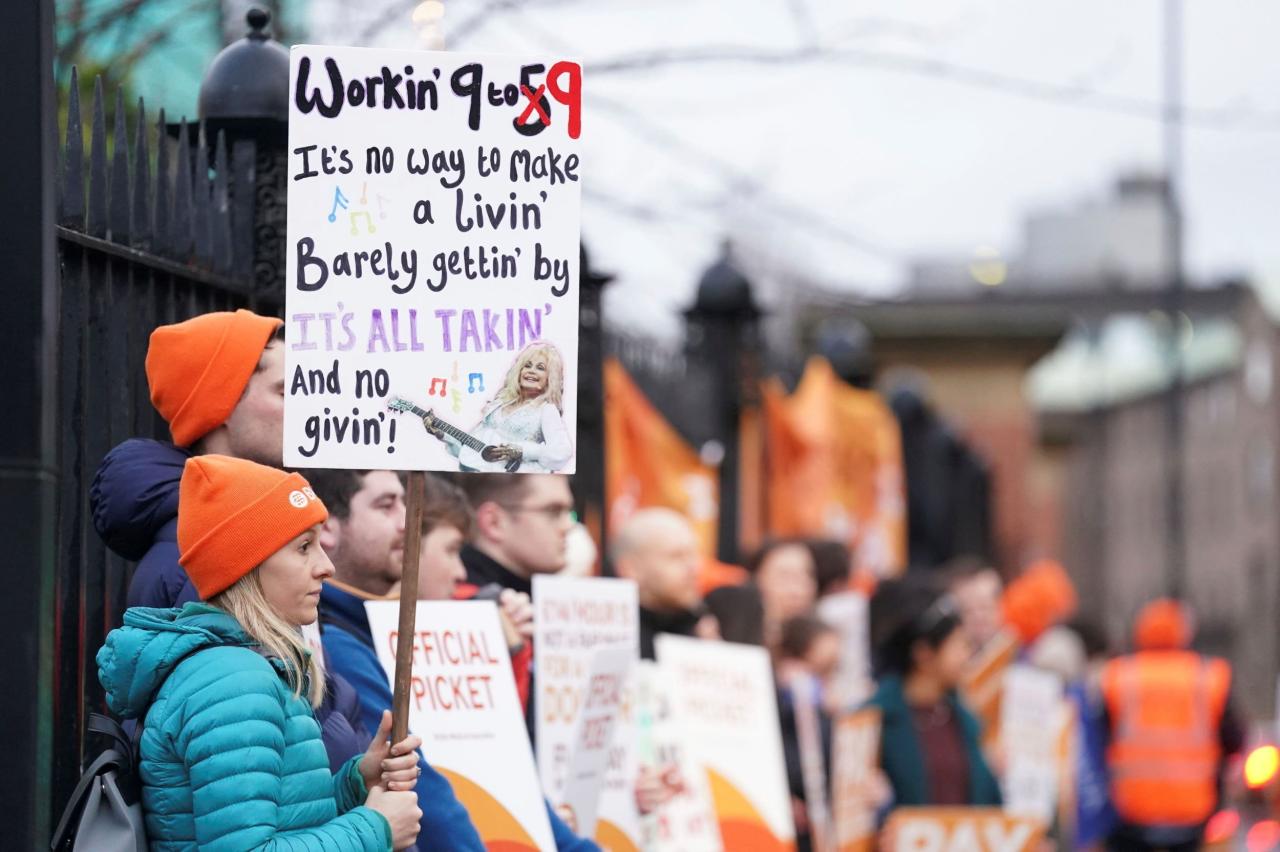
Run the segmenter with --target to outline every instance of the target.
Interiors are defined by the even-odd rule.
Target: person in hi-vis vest
[[[1228,662],[1189,651],[1193,630],[1193,616],[1187,605],[1166,598],[1149,603],[1137,616],[1134,633],[1136,652],[1108,662],[1102,674],[1102,686],[1110,737],[1106,752],[1111,796],[1120,822],[1107,847],[1116,850],[1162,849],[1191,850],[1201,847],[1204,825],[1217,808],[1223,759],[1243,747],[1242,728],[1230,707],[1231,669]]]

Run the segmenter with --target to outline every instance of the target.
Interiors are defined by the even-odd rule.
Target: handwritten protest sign
[[[877,800],[874,779],[879,757],[881,714],[878,708],[868,708],[847,714],[837,720],[833,734],[832,758],[835,840],[837,852],[869,852],[874,847]]]
[[[722,852],[723,848],[707,775],[693,758],[688,744],[686,727],[681,724],[673,696],[674,688],[670,672],[650,661],[640,661],[634,671],[636,721],[636,764],[642,764],[658,776],[667,795],[657,810],[641,818],[642,848],[650,852]]]
[[[1069,717],[1061,679],[1057,674],[1024,664],[1013,664],[1005,671],[1001,717],[1001,732],[1005,758],[1002,786],[1005,812],[1038,819],[1048,825],[1056,813],[1059,780],[1062,761],[1062,734]]]
[[[486,602],[418,602],[413,655],[409,729],[423,738],[422,753],[450,782],[487,846],[520,852],[555,848],[539,787],[506,644],[494,603]],[[365,603],[376,650],[389,679],[394,673],[399,608],[395,602],[379,601]]]
[[[793,849],[795,838],[777,709],[777,702],[769,656],[763,648],[660,634],[655,641],[658,662],[671,676],[672,699],[691,754],[706,771],[725,849],[782,850]]]
[[[817,604],[817,614],[820,619],[837,630],[841,641],[840,657],[834,686],[837,707],[849,709],[859,705],[870,695],[872,684],[870,662],[868,608],[866,596],[856,592],[844,592],[823,597]]]
[[[884,828],[894,852],[1031,852],[1036,849],[1043,834],[1043,826],[1033,820],[1004,814],[999,808],[934,808],[908,807],[895,810]]]
[[[535,723],[539,773],[546,795],[556,804],[566,803],[566,780],[584,769],[572,766],[577,731],[589,696],[588,687],[595,655],[601,649],[621,649],[631,661],[638,660],[639,647],[637,591],[634,581],[608,578],[572,578],[538,575],[533,578],[533,597],[536,608],[534,647],[537,688]],[[631,792],[635,778],[618,778],[628,762],[626,755],[613,753],[608,760],[615,767],[603,783],[586,792],[602,797],[599,807],[591,806],[607,830],[620,833],[634,843],[639,843],[639,826],[632,795],[610,795],[609,790],[621,787]],[[626,749],[625,736],[613,749]],[[577,811],[582,802],[569,802]]]
[[[582,68],[566,60],[303,45],[291,49],[286,266],[286,386],[284,462],[289,466],[540,472],[575,469]]]

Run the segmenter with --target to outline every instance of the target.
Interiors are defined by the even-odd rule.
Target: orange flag
[[[648,507],[666,507],[685,514],[697,533],[705,555],[712,558],[715,554],[719,509],[718,476],[715,468],[702,462],[699,456],[651,404],[617,360],[610,358],[604,363],[606,495],[607,528],[615,533],[637,509]]]
[[[836,538],[848,544],[854,556],[855,570],[881,577],[897,574],[906,562],[906,529],[904,483],[899,427],[891,411],[877,393],[858,389],[841,382],[825,358],[811,358],[795,393],[788,398],[777,379],[766,382],[763,392],[768,458],[768,527],[772,535],[816,535]]]

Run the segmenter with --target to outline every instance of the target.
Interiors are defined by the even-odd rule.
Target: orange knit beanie
[[[1181,602],[1166,598],[1153,600],[1142,608],[1135,621],[1134,640],[1138,650],[1178,650],[1188,648],[1193,636],[1193,620],[1189,609]]]
[[[1042,559],[1033,563],[1006,587],[1002,600],[1002,606],[1005,620],[1024,644],[1029,644],[1047,629],[1071,617],[1076,610],[1077,598],[1074,586],[1062,566],[1054,560]]]
[[[302,476],[241,459],[218,455],[203,455],[188,459],[180,483],[177,535],[181,563],[204,601],[231,586],[308,528],[327,519],[327,510]]]
[[[201,315],[180,323],[158,327],[151,334],[145,365],[152,403],[169,425],[174,443],[186,448],[226,421],[242,396],[268,342],[283,321],[241,309],[234,312],[217,312]]]

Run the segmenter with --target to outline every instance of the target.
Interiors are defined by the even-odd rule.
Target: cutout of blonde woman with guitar
[[[520,470],[524,472],[554,472],[566,466],[573,457],[573,449],[563,415],[564,366],[562,356],[552,343],[541,341],[530,344],[513,361],[497,394],[483,407],[481,420],[466,434],[427,413],[423,420],[429,432],[444,442],[450,453],[459,459],[459,468],[465,472],[495,472]]]

